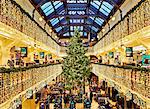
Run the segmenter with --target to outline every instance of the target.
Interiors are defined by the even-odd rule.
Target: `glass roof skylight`
[[[91,6],[92,4],[95,8],[99,9],[99,5],[94,2],[91,2]]]
[[[63,3],[59,1],[56,1],[53,3],[56,10],[58,8],[62,5],[63,5]]]
[[[59,22],[58,18],[54,18],[50,20],[50,21],[53,26],[57,24]]]
[[[59,32],[62,28],[63,27],[60,27],[56,28],[56,31]]]
[[[52,6],[51,2],[49,2],[45,3],[45,4],[41,6],[41,8],[45,14],[47,16],[53,12],[54,12],[53,6]]]
[[[103,24],[104,20],[100,18],[96,18],[95,21],[95,22],[101,26]]]
[[[55,31],[59,38],[60,37],[69,37],[74,35],[74,31],[77,29],[79,30],[81,35],[85,37],[87,37],[88,32],[92,34],[91,38],[92,37],[97,36],[97,35],[103,25],[104,26],[109,20],[111,15],[112,17],[115,12],[116,12],[118,8],[116,7],[117,5],[119,6],[125,1],[123,0],[90,0],[90,2],[88,5],[88,0],[65,0],[67,1],[66,3],[59,0],[43,0],[41,3],[41,0],[32,0],[29,2],[33,2],[34,6],[36,6],[39,8],[34,8],[43,16],[48,23]],[[87,10],[88,8],[88,12]]]
[[[74,32],[70,32],[71,36],[75,35],[74,34]]]
[[[96,27],[92,26],[91,25],[91,29],[95,31],[96,33],[98,30]]]
[[[63,36],[69,36],[69,32],[66,32],[68,33],[63,34]]]

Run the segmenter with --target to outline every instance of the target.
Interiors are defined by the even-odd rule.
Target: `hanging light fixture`
[[[105,32],[105,29],[103,27],[102,32]]]
[[[111,20],[114,21],[115,21],[116,18],[113,16]]]
[[[48,30],[51,32],[49,33],[52,33],[52,29]]]
[[[43,21],[43,18],[41,17],[40,16],[39,21]]]

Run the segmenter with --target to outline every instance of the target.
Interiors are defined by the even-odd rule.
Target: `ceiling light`
[[[44,19],[41,17],[40,16],[39,21],[42,21]]]
[[[115,17],[112,17],[112,21],[115,21]]]
[[[57,36],[54,37],[57,38]]]
[[[52,29],[48,30],[51,32],[49,33],[52,33]]]
[[[97,35],[97,38],[99,38],[99,35]]]
[[[90,39],[93,41],[94,41],[94,39]]]
[[[105,32],[105,29],[102,29],[102,32]]]

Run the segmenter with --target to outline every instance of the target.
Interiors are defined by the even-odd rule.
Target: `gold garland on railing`
[[[34,22],[32,18],[27,15],[27,13],[26,13],[19,7],[18,6],[13,0],[0,0],[0,22],[1,22],[17,30],[19,30],[19,31],[24,33],[24,34],[33,38],[35,35],[37,38],[36,40],[41,42],[47,45],[47,46],[51,46],[53,49],[57,48],[58,44],[57,44],[48,36],[46,32],[45,32]]]
[[[110,81],[111,85],[117,89],[120,90],[120,89],[117,85],[117,88],[115,83],[111,82],[111,80],[115,81],[115,82],[120,84],[120,86],[124,86],[142,95],[147,98],[150,98],[150,71],[139,70],[128,68],[128,69],[116,67],[104,65],[100,65],[97,64],[93,65],[93,67],[97,73],[99,73],[105,76],[105,77],[112,79],[107,81]],[[144,101],[139,97],[134,95],[133,100],[134,98],[134,102],[141,106],[146,106],[145,101]]]
[[[1,98],[0,100],[0,104],[3,103],[8,100],[12,98],[17,95],[23,91],[24,91],[37,83],[49,77],[55,73],[57,73],[61,71],[61,69],[62,69],[60,64],[58,65],[52,65],[43,67],[35,68],[30,69],[25,71],[12,72],[8,73],[2,72],[4,73],[0,73],[0,94]]]
[[[126,15],[124,19],[117,24],[108,34],[103,37],[103,33],[101,32],[99,33],[100,37],[101,38],[103,38],[97,43],[99,44],[95,45],[95,49],[98,50],[104,47],[109,45],[109,44],[114,42],[122,38],[139,30],[140,30],[145,27],[150,25],[150,0],[146,0],[140,4],[135,10],[133,8],[133,12],[130,13]]]

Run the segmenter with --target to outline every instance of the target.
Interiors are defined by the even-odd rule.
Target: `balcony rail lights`
[[[34,19],[34,12],[36,11],[33,11],[33,15],[31,16],[20,7],[20,5],[18,5],[15,1],[11,0],[0,0],[0,22],[1,22],[17,30],[34,39],[35,35],[36,36],[36,40],[43,43],[48,46],[53,48],[54,49],[59,47],[59,45],[50,37],[49,36],[49,31],[44,30]]]
[[[117,41],[118,40],[124,38],[124,37],[129,35],[139,30],[141,30],[141,29],[150,25],[150,1],[148,0],[141,0],[141,2],[139,2],[137,6],[136,6],[132,9],[115,25],[105,34],[104,35],[102,30],[99,34],[100,36],[99,42],[94,46],[95,51],[96,51],[107,46],[112,43]]]
[[[127,96],[128,100],[131,100],[131,95],[135,95],[133,97],[133,102],[145,108],[145,107],[150,106],[150,74],[150,70],[143,68],[139,68],[131,66],[117,66],[113,65],[99,64],[93,64],[93,71],[99,76],[103,76],[103,78],[107,80],[111,85],[111,86],[116,88],[120,93],[120,91],[122,92]],[[130,91],[130,95],[129,93]]]
[[[59,76],[56,74],[60,74],[62,73],[62,69],[61,64],[47,64],[43,65],[37,65],[21,68],[12,68],[14,69],[2,68],[0,70],[0,103],[0,108],[2,108],[3,106],[3,102],[4,104],[8,101],[10,101],[14,99],[14,97],[25,91],[29,89],[32,89],[33,91],[35,90],[30,87],[32,87],[40,83],[41,83],[41,81],[45,80],[44,82],[47,81],[54,79],[55,76]],[[47,78],[49,80],[46,80]],[[2,104],[2,107],[1,106]]]

